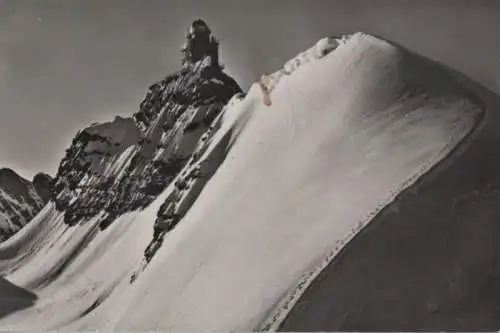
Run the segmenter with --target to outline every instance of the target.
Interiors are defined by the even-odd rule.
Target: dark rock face
[[[50,192],[50,184],[47,185],[43,183],[51,178],[46,175],[37,177],[37,186],[20,176],[11,169],[4,168],[0,170],[0,241],[3,241],[13,235],[33,218],[47,202],[49,198],[45,195]]]
[[[27,290],[12,283],[6,279],[2,276],[0,279],[0,319],[14,312],[28,308],[34,305],[35,301],[39,298],[35,294]]]
[[[52,188],[53,178],[49,175],[42,173],[40,173],[35,175],[32,182],[35,189],[40,197],[44,202],[48,202],[50,199],[52,195]]]
[[[117,118],[112,122],[92,125],[77,134],[61,163],[56,178],[53,190],[56,206],[60,210],[65,212],[66,223],[73,225],[84,219],[89,219],[104,210],[105,215],[101,222],[101,227],[106,228],[121,214],[146,207],[167,187],[184,166],[196,147],[197,142],[233,95],[242,92],[237,83],[223,72],[215,59],[213,44],[206,43],[207,35],[196,30],[188,44],[189,61],[184,61],[183,68],[151,86],[144,100],[140,103],[139,110],[130,118]]]

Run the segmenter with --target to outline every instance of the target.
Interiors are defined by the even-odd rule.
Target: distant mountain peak
[[[0,177],[18,178],[20,178],[25,179],[23,178],[13,170],[9,168],[7,168],[3,167],[5,168],[0,168]]]
[[[13,170],[9,168],[0,168],[0,242],[11,236],[31,220],[46,203],[50,200],[51,194],[51,185],[52,179],[48,175],[40,173],[35,176],[32,183],[22,177]]]

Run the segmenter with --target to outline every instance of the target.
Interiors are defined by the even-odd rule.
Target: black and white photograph
[[[500,0],[0,0],[0,332],[494,332],[500,331]]]

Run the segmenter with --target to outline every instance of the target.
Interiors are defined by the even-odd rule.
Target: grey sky
[[[9,166],[28,178],[40,171],[55,173],[58,164],[76,131],[94,122],[108,120],[117,115],[129,115],[134,112],[150,84],[180,67],[180,47],[186,27],[194,18],[204,18],[221,41],[221,57],[229,73],[245,88],[263,72],[278,69],[284,61],[324,36],[363,31],[385,37],[424,55],[442,62],[463,72],[500,94],[500,0],[212,0],[0,0],[0,166]]]

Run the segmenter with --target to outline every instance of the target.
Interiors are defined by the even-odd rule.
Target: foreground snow
[[[262,104],[262,91],[255,84],[242,101],[235,97],[215,121],[217,125],[194,164],[209,163],[213,174],[204,188],[198,188],[196,179],[184,190],[200,193],[180,222],[165,238],[161,247],[147,268],[131,286],[129,275],[136,268],[151,237],[151,229],[159,206],[177,190],[172,184],[144,211],[125,214],[104,231],[98,233],[99,215],[79,227],[68,227],[50,203],[19,235],[0,246],[2,266],[8,280],[35,293],[39,297],[34,306],[11,314],[0,320],[1,329],[63,329],[167,330],[186,331],[213,330],[222,331],[277,327],[307,284],[336,253],[388,203],[451,152],[478,124],[482,115],[481,106],[470,98],[470,92],[461,86],[443,69],[371,36],[357,34],[335,45],[325,43],[331,53],[302,63],[288,71],[273,86],[271,107]]]

